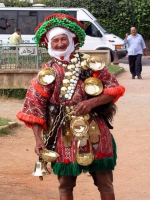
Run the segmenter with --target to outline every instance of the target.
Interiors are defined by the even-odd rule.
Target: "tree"
[[[150,5],[150,0],[129,0],[131,1],[125,0],[94,0],[96,1],[88,0],[51,0],[52,1],[47,0],[43,0],[39,1],[40,0],[37,1],[46,5],[46,6],[55,7],[83,7],[90,11],[98,20],[102,26],[106,28],[108,31],[113,33],[121,37],[122,38],[124,38],[126,32],[129,32],[131,26],[135,26],[138,30],[139,34],[140,32],[145,39],[150,39],[150,19],[149,15]],[[22,7],[31,6],[30,2],[31,1],[27,0],[21,2],[18,0],[10,0],[5,3],[6,6],[17,6]]]

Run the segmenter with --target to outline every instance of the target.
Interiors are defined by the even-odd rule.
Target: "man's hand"
[[[147,50],[145,48],[143,51],[144,56],[147,56]]]
[[[40,149],[46,149],[46,148],[43,142],[42,137],[42,133],[41,135],[42,130],[42,126],[38,124],[32,124],[32,128],[35,136],[36,144],[35,148],[34,149],[36,154],[40,156],[40,151],[39,153]]]
[[[125,39],[123,40],[127,40],[127,38],[129,34],[127,32],[125,35]]]
[[[82,115],[86,115],[86,114],[90,113],[90,112],[92,108],[92,104],[91,106],[90,100],[87,100],[83,101],[79,103],[78,104],[75,108],[75,114],[78,116]]]
[[[47,148],[45,146],[42,139],[40,138],[38,139],[36,139],[36,145],[34,149],[36,154],[40,156],[40,150],[43,149],[43,150]]]
[[[75,113],[77,116],[89,114],[92,108],[94,108],[100,105],[105,104],[114,100],[115,96],[106,95],[104,94],[100,94],[99,96],[91,98],[87,100],[85,100],[77,104],[77,106],[75,108]]]

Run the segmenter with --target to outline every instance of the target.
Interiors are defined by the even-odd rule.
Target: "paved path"
[[[150,184],[150,141],[150,78],[150,60],[144,58],[143,63],[142,80],[134,79],[136,80],[131,79],[131,75],[129,71],[128,62],[127,60],[124,60],[118,65],[123,66],[126,72],[118,76],[117,78],[120,84],[124,85],[126,88],[126,92],[124,96],[117,101],[118,111],[115,117],[113,134],[116,140],[118,148],[118,160],[116,169],[114,172],[114,182],[116,193],[116,200],[149,200],[150,198],[149,188]]]
[[[127,59],[120,61],[120,66],[124,67],[125,72],[117,77],[119,83],[126,87],[126,92],[124,96],[117,101],[118,111],[113,122],[114,128],[112,132],[116,140],[118,149],[118,156],[117,165],[114,174],[114,184],[116,196],[116,200],[149,200],[150,198],[149,190],[150,184],[150,107],[150,60],[144,60],[143,65],[142,80],[135,79],[135,80],[132,79],[128,68]],[[49,177],[45,177],[42,183],[30,175],[33,169],[32,165],[37,158],[33,150],[34,137],[31,130],[27,129],[24,125],[20,133],[20,129],[16,130],[14,135],[10,135],[4,138],[0,138],[0,146],[2,157],[1,155],[0,176],[1,180],[0,195],[4,200],[23,200],[27,199],[40,200],[58,199],[58,191],[57,189],[58,185],[56,177],[52,175]],[[99,194],[97,190],[93,185],[91,177],[86,174],[82,174],[78,179],[77,186],[74,191],[75,195],[75,200],[99,200]],[[15,116],[17,111],[21,108],[23,101],[11,99],[0,98],[0,102],[1,106],[0,111],[0,117],[6,117],[11,119],[17,121]],[[50,189],[50,193],[46,192]]]

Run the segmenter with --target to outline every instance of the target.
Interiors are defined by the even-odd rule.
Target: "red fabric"
[[[24,121],[27,126],[31,127],[31,123],[38,123],[42,125],[44,130],[46,127],[46,116],[47,104],[48,102],[57,105],[62,103],[62,99],[59,97],[60,89],[62,85],[62,81],[64,77],[66,69],[54,63],[52,67],[53,67],[56,73],[56,80],[54,83],[47,86],[42,86],[38,83],[36,79],[31,82],[32,84],[29,89],[28,89],[23,108],[17,115],[18,119]],[[93,120],[98,124],[100,131],[100,135],[98,143],[92,143],[92,148],[95,158],[101,158],[111,157],[113,154],[113,150],[112,139],[110,131],[108,127],[103,119],[98,117],[94,117]],[[115,101],[124,94],[125,88],[118,83],[116,79],[113,75],[109,73],[107,67],[104,67],[99,73],[97,77],[103,84],[103,94],[111,95],[115,96]],[[68,164],[70,162],[74,163],[76,162],[77,142],[76,140],[72,140],[72,144],[70,148],[64,146],[64,142],[62,136],[62,128],[60,125],[58,132],[56,151],[60,155],[57,160],[57,162],[62,162]],[[86,100],[88,97],[84,89],[84,83],[82,80],[78,80],[77,86],[71,100],[65,102],[67,106],[75,106],[80,102]],[[80,153],[89,153],[89,145],[88,143],[80,149]],[[43,67],[43,68],[50,64],[49,62]]]
[[[112,101],[116,102],[122,95],[123,97],[124,91],[125,93],[125,88],[123,86],[119,85],[120,86],[117,86],[113,88],[106,88],[103,90],[103,94],[114,96],[115,96],[115,99]]]
[[[16,116],[19,120],[23,121],[26,125],[27,126],[30,128],[32,128],[31,124],[34,123],[36,123],[42,125],[44,129],[48,128],[46,126],[46,121],[39,118],[35,116],[29,115],[21,111],[19,111]]]

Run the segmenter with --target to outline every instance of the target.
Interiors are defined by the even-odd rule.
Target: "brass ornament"
[[[88,123],[84,118],[85,117],[80,116],[79,117],[75,117],[71,120],[70,125],[71,132],[72,132],[74,136],[81,137],[86,136],[87,132],[89,128],[89,124]]]
[[[103,59],[98,56],[90,56],[87,60],[88,67],[94,71],[98,71],[104,68],[105,67],[105,63]]]
[[[92,96],[96,96],[100,94],[103,90],[103,86],[100,80],[96,78],[92,77],[87,78],[84,82],[84,89],[86,93]]]
[[[59,156],[60,155],[56,152],[51,150],[44,149],[46,150],[40,150],[40,155],[42,159],[46,162],[52,162],[56,160]]]
[[[49,175],[50,173],[47,168],[46,163],[42,160],[40,160],[35,163],[35,167],[33,173],[30,175],[34,176],[38,176],[40,180],[43,180],[43,176],[45,175]]]
[[[83,166],[87,166],[91,164],[92,164],[92,163],[94,159],[94,155],[92,151],[92,145],[90,141],[89,140],[90,152],[88,153],[79,153],[79,149],[81,141],[79,139],[77,146],[77,150],[76,159],[77,163]]]
[[[64,79],[63,82],[63,86],[68,87],[70,84],[70,80],[68,79]]]
[[[71,71],[74,71],[75,67],[75,65],[71,64],[72,65],[68,65],[67,69]]]
[[[65,87],[61,87],[60,93],[63,95],[67,93],[67,88]]]
[[[88,70],[89,68],[86,60],[84,60],[81,62],[81,66],[83,70]]]
[[[55,79],[56,75],[55,70],[52,68],[48,67],[43,69],[38,73],[38,78],[37,76],[38,82],[42,85],[48,85],[52,83]]]
[[[64,146],[66,147],[70,147],[71,145],[72,139],[72,135],[66,134],[66,135],[62,137],[63,143],[64,141]]]
[[[92,121],[90,124],[88,132],[90,141],[93,143],[97,143],[99,141],[100,131],[97,123],[93,120]]]
[[[82,137],[80,140],[80,146],[84,146],[88,143],[87,142],[88,137],[84,136],[86,137]]]
[[[69,72],[65,72],[65,78],[67,79],[71,79],[72,77],[72,72],[68,71]]]

